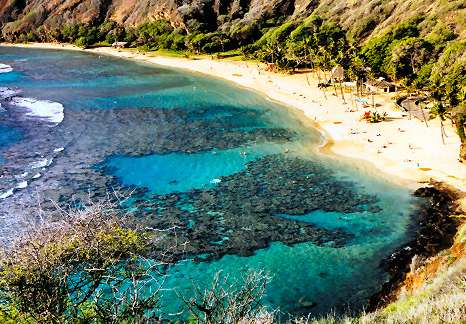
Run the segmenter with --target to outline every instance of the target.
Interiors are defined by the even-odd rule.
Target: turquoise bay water
[[[10,126],[5,126],[0,124],[0,162],[1,164],[4,160],[4,159],[2,155],[2,150],[11,145],[21,140],[22,134],[20,130],[12,127]]]
[[[392,249],[405,240],[408,210],[400,211],[400,206],[409,206],[410,200],[405,191],[391,187],[389,184],[375,181],[373,185],[385,190],[385,196],[382,204],[383,212],[376,214],[365,212],[348,214],[318,210],[302,216],[279,215],[277,216],[314,224],[327,229],[344,228],[356,236],[344,247],[335,249],[330,246],[318,246],[312,243],[300,243],[292,247],[276,241],[270,247],[257,251],[255,255],[248,257],[228,255],[219,260],[209,263],[186,261],[170,269],[167,286],[175,287],[173,291],[167,292],[165,302],[168,308],[174,313],[184,306],[176,300],[176,294],[189,294],[193,287],[188,279],[194,278],[196,282],[202,282],[201,286],[207,286],[216,272],[221,271],[233,281],[243,277],[248,270],[265,271],[272,276],[264,303],[273,307],[279,307],[284,313],[306,314],[310,312],[314,314],[322,314],[329,311],[328,304],[338,308],[344,305],[359,305],[387,278],[384,272],[379,270],[379,261],[388,255]],[[313,307],[305,308],[306,303],[313,303]]]
[[[335,308],[340,311],[364,306],[367,298],[377,291],[388,277],[378,264],[394,250],[409,239],[408,227],[415,202],[408,190],[380,177],[367,165],[323,156],[316,151],[322,139],[318,131],[305,126],[302,116],[253,92],[216,79],[183,71],[77,52],[4,48],[0,47],[0,63],[12,65],[14,72],[0,74],[0,86],[20,89],[23,97],[59,102],[64,105],[65,120],[56,127],[44,127],[39,123],[21,119],[22,112],[6,102],[7,113],[1,115],[0,125],[18,125],[14,128],[0,126],[0,150],[9,156],[9,163],[1,166],[10,177],[0,178],[0,192],[16,181],[14,176],[27,170],[31,177],[38,172],[31,165],[44,157],[51,161],[38,178],[27,178],[29,186],[0,202],[0,218],[10,210],[27,209],[27,200],[35,208],[37,195],[46,201],[52,199],[64,204],[70,201],[101,198],[114,188],[141,189],[129,202],[136,212],[135,218],[148,226],[165,228],[177,224],[177,237],[189,241],[186,251],[175,251],[177,263],[169,268],[162,302],[167,312],[178,313],[183,307],[176,294],[191,295],[193,281],[203,287],[207,287],[217,271],[221,271],[232,280],[240,278],[249,270],[265,270],[271,277],[263,304],[295,314],[323,314]],[[20,208],[17,196],[22,195]]]
[[[259,145],[248,147],[242,147],[226,150],[215,150],[197,153],[180,153],[158,154],[140,157],[117,156],[110,158],[106,165],[114,170],[113,174],[118,177],[121,183],[128,186],[132,185],[147,188],[153,193],[164,194],[177,191],[186,191],[193,189],[211,188],[221,181],[220,177],[231,175],[245,169],[247,163],[255,160],[263,156],[283,152],[287,150],[281,145]]]
[[[1,149],[10,145],[20,140],[21,136],[21,132],[18,129],[11,127],[0,125],[0,149]]]

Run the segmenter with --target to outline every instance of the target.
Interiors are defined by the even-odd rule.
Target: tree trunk
[[[344,103],[346,104],[346,100],[345,100],[343,88],[342,82],[340,79],[340,86],[341,96],[342,98]]]
[[[441,134],[442,142],[445,146],[445,133],[443,124],[443,120],[441,119],[440,118]]]
[[[463,141],[460,146],[460,150],[459,157],[460,162],[465,163],[466,163],[466,141]]]

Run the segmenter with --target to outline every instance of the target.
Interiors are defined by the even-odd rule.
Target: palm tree
[[[466,126],[466,88],[457,93],[458,104],[452,111],[452,119],[456,128],[458,135],[460,138],[461,143],[459,157],[462,162],[466,161],[466,130],[465,132]]]
[[[445,139],[446,135],[443,122],[448,118],[450,114],[444,102],[445,91],[444,90],[444,84],[440,80],[436,80],[433,84],[433,89],[431,92],[430,97],[435,101],[434,105],[431,109],[431,115],[434,117],[439,117],[440,120],[441,130],[442,143],[445,144]]]
[[[318,51],[320,55],[320,65],[322,66],[324,73],[324,78],[329,81],[331,80],[327,78],[326,71],[329,70],[332,65],[332,58],[331,54],[327,49],[325,46],[319,46]],[[335,96],[338,96],[337,91],[335,84],[335,83],[332,82],[333,87]]]

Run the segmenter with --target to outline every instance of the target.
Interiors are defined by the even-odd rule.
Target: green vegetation
[[[429,88],[431,80],[430,75],[441,54],[448,42],[456,38],[455,34],[441,25],[436,26],[432,32],[426,37],[420,34],[420,30],[419,26],[422,21],[421,17],[400,24],[381,36],[373,38],[364,45],[361,50],[361,54],[365,62],[367,62],[374,74],[386,76],[395,81],[401,81],[404,85],[409,86],[413,84],[417,89]]]
[[[135,227],[111,204],[96,204],[83,210],[75,210],[62,215],[57,219],[36,225],[10,247],[0,252],[0,323],[141,323],[156,322],[169,316],[160,309],[159,302],[171,256],[169,248],[161,249],[159,254],[148,259],[144,258],[147,245],[162,244],[165,233],[160,231],[155,235]],[[261,273],[248,273],[240,284],[234,284],[220,274],[216,275],[210,288],[206,290],[195,289],[193,298],[180,297],[186,305],[186,312],[198,323],[239,323],[242,319],[246,322],[267,315],[260,303],[268,277]]]
[[[42,28],[22,34],[11,40],[26,41],[51,41],[68,42],[84,48],[92,46],[108,46],[115,42],[125,41],[128,47],[137,48],[141,51],[171,52],[183,56],[205,54],[214,54],[218,58],[228,57],[236,55],[273,64],[274,69],[285,70],[294,70],[300,68],[316,68],[327,71],[339,64],[345,69],[346,78],[361,81],[371,78],[384,77],[406,87],[411,92],[428,92],[433,103],[432,116],[440,117],[443,123],[448,118],[454,122],[462,142],[460,158],[466,160],[465,116],[466,112],[466,41],[457,35],[453,29],[441,22],[419,16],[403,21],[377,36],[369,38],[366,42],[358,42],[357,38],[368,33],[368,29],[374,27],[375,20],[362,21],[350,35],[337,24],[323,19],[315,14],[306,18],[287,21],[280,19],[272,19],[256,24],[244,24],[225,31],[201,32],[202,28],[194,28],[189,31],[172,26],[168,20],[158,20],[146,23],[136,27],[125,27],[109,20],[99,25],[87,24],[65,26],[59,30],[46,30]]]
[[[338,317],[331,314],[323,318],[317,319],[308,319],[304,318],[293,322],[298,324],[369,324],[390,323],[394,324],[415,323],[465,323],[466,319],[466,301],[465,297],[466,279],[466,261],[464,257],[461,258],[451,257],[450,262],[443,265],[437,272],[437,273],[412,293],[403,293],[397,300],[383,308],[369,313],[364,313],[353,316],[346,316]],[[417,272],[424,269],[421,267]]]
[[[387,114],[385,113],[382,114],[376,111],[368,111],[366,112],[365,112],[362,119],[370,123],[378,123],[386,120],[387,118]]]
[[[381,76],[403,86],[411,92],[427,94],[432,117],[440,119],[442,127],[447,120],[454,122],[461,142],[460,157],[466,161],[466,41],[460,31],[439,20],[424,16],[402,19],[375,33],[384,15],[390,16],[390,1],[371,1],[365,9],[367,16],[343,27],[336,22],[317,15],[289,20],[279,18],[256,22],[235,24],[229,29],[216,30],[213,26],[202,26],[194,20],[182,29],[163,19],[129,27],[112,21],[67,25],[54,29],[39,28],[3,36],[4,40],[26,42],[54,41],[71,43],[80,47],[109,46],[116,42],[127,42],[128,47],[151,53],[160,53],[180,56],[208,54],[221,58],[233,56],[272,63],[277,70],[291,70],[309,68],[327,71],[337,65],[344,67],[347,79],[360,81]],[[41,225],[0,255],[0,323],[61,322],[138,322],[155,321],[165,317],[159,312],[159,290],[147,294],[140,288],[148,284],[156,286],[152,272],[164,270],[169,252],[149,261],[144,258],[147,244],[155,244],[163,239],[163,233],[156,237],[127,223],[109,206],[95,206],[85,211],[75,211],[65,219]],[[331,317],[317,320],[297,319],[295,323],[391,323],[446,322],[465,323],[465,259],[452,258],[452,266],[414,295],[407,296],[374,313],[345,318]],[[260,304],[267,279],[263,274],[250,274],[244,278],[244,287],[237,290],[226,290],[224,278],[217,274],[208,290],[196,289],[193,299],[182,298],[193,323],[273,322],[273,315],[265,311]],[[44,11],[36,8],[9,26],[13,31],[16,24],[35,25],[44,19]],[[465,10],[463,1],[444,1],[445,7],[436,6],[432,11]],[[365,118],[368,122],[382,122],[386,116],[371,111]],[[14,0],[17,9],[25,8],[26,0]],[[464,26],[459,14],[454,24]]]
[[[465,291],[466,283],[466,262],[464,258],[451,257],[450,262],[442,267],[433,278],[417,289],[415,293],[411,295],[403,296],[398,300],[390,304],[385,308],[362,317],[360,322],[373,323],[381,322],[400,323],[421,323],[426,321],[427,318],[429,323],[463,323],[466,319],[466,314],[464,311],[466,307]]]
[[[125,228],[114,210],[102,205],[96,205],[84,212],[76,211],[65,220],[57,221],[41,225],[16,242],[12,248],[3,252],[0,262],[0,297],[2,301],[0,305],[0,318],[3,322],[8,320],[12,322],[66,322],[68,317],[84,322],[88,317],[105,321],[111,318],[147,318],[141,308],[156,305],[155,295],[140,299],[131,304],[131,296],[137,287],[130,285],[132,281],[140,283],[147,280],[147,265],[137,256],[144,251],[147,238],[133,229]],[[113,291],[107,293],[100,288],[106,284],[111,284]],[[118,303],[110,300],[117,295],[121,297]]]
[[[319,17],[315,16],[311,16],[301,22],[288,22],[278,27],[269,29],[258,41],[244,48],[243,50],[246,56],[275,64],[279,68],[295,68],[313,66],[317,66],[327,69],[337,64],[342,64],[345,52],[349,47],[344,31],[338,26],[332,23],[325,22]]]
[[[147,50],[169,49],[178,50],[185,49],[184,39],[185,35],[182,31],[174,28],[165,19],[153,22],[147,23],[140,26],[136,29],[132,29],[124,35],[123,33],[120,33],[120,37],[114,41],[124,41],[132,43],[135,46],[140,46]]]

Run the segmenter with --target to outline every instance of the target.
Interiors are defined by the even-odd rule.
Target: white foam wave
[[[61,152],[64,150],[64,147],[62,147],[54,149],[55,154],[56,153]]]
[[[27,181],[23,181],[19,183],[18,184],[16,187],[18,189],[23,189],[27,187],[28,186],[28,182]]]
[[[14,97],[11,101],[14,105],[28,109],[30,111],[26,115],[45,119],[48,121],[57,125],[63,121],[64,117],[64,109],[63,105],[59,103],[46,100],[40,100],[29,98]]]
[[[8,191],[2,193],[1,195],[0,193],[0,199],[5,199],[13,195],[14,191],[14,189],[11,189],[7,190]]]
[[[33,179],[37,179],[41,177],[42,176],[41,173],[39,173],[35,174],[32,178]]]
[[[28,172],[25,172],[19,175],[16,175],[15,178],[20,179],[21,178],[25,178],[28,174]]]
[[[33,162],[30,165],[32,169],[44,168],[45,167],[48,165],[49,161],[47,158],[43,158],[43,159]]]
[[[5,73],[12,72],[13,70],[13,68],[9,65],[0,63],[0,73]]]
[[[20,92],[19,90],[15,90],[7,87],[0,87],[0,100],[4,100],[10,98],[19,94]]]
[[[24,189],[28,187],[28,181],[20,181],[16,186],[16,187],[10,189],[2,193],[0,193],[0,200],[5,199],[13,195],[16,189]]]

